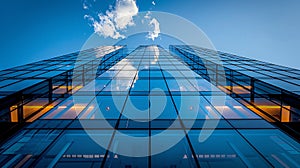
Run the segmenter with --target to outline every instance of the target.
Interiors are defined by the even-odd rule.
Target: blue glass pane
[[[282,132],[278,130],[269,130],[265,129],[267,130],[240,130],[240,131],[245,138],[261,153],[262,153],[264,157],[276,167],[300,167],[300,147],[299,143],[295,141],[291,138]]]
[[[190,131],[188,135],[189,135],[192,144],[201,167],[268,167],[270,166],[266,160],[259,155],[256,150],[251,147],[236,131],[232,130],[214,130],[213,132],[207,131],[199,132],[201,131]],[[199,136],[208,137],[204,142],[199,142]]]

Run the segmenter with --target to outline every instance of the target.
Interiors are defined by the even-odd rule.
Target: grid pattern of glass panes
[[[0,166],[4,166],[73,167],[272,167],[300,167],[300,144],[258,116],[246,107],[229,96],[224,95],[224,92],[190,69],[188,65],[182,60],[158,46],[141,46],[103,73],[99,73],[94,80],[82,87],[70,97],[54,105],[52,109],[28,126],[23,129],[0,148]],[[169,149],[161,153],[153,155],[154,148],[159,148],[161,144],[168,143],[169,139],[175,138],[181,135],[184,136],[179,142]],[[148,137],[147,145],[142,146],[136,145],[130,145],[125,136],[119,132],[135,137]],[[129,157],[117,154],[124,149],[132,151],[144,150],[150,154],[146,157]],[[104,149],[90,137],[91,133],[105,142],[108,146]],[[159,141],[154,140],[151,136],[159,134],[166,129],[170,130],[169,134],[163,135]],[[199,134],[205,135],[212,133],[210,137],[203,142],[199,142]],[[224,102],[219,104],[215,101],[223,98]]]
[[[55,106],[60,102],[68,97],[72,91],[75,91],[83,87],[84,83],[80,82],[76,86],[72,84],[73,70],[75,66],[81,70],[77,72],[78,79],[87,77],[92,70],[96,68],[97,74],[101,74],[113,65],[118,61],[123,58],[123,47],[119,46],[102,46],[104,47],[93,48],[80,52],[80,57],[78,57],[79,52],[74,53],[52,58],[52,59],[41,61],[1,71],[0,72],[0,123],[1,127],[0,132],[0,142],[12,133],[17,130],[27,122],[32,122],[44,114]],[[100,61],[101,66],[98,66]]]
[[[213,51],[208,49],[192,46],[171,46],[170,50],[180,57],[196,72],[204,78],[209,80],[229,95],[237,100],[270,122],[276,122],[277,125],[288,131],[295,137],[299,139],[300,135],[299,127],[300,115],[300,107],[299,103],[300,99],[300,70],[295,69],[272,64],[226,53]],[[226,83],[220,83],[216,81],[219,79],[209,78],[206,69],[207,64],[221,67],[225,73]],[[212,70],[215,74],[219,73],[215,68]]]

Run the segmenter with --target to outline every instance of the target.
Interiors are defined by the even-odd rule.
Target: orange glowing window
[[[281,122],[290,122],[290,106],[281,106],[283,107],[276,105],[254,105],[258,108],[279,119],[280,119]],[[255,107],[251,106],[247,106],[248,108],[252,110]],[[281,114],[279,113],[280,111],[281,109]]]
[[[17,109],[16,109],[12,111],[11,114],[11,122],[18,122],[18,113]]]
[[[249,91],[251,88],[251,86],[225,86],[223,87],[229,90],[233,89],[232,90],[232,92],[234,92],[236,94],[248,94],[251,92]]]
[[[221,86],[218,86],[218,88],[227,94],[230,94],[231,92],[225,88]]]

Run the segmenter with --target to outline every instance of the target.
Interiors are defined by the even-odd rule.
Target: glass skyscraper
[[[146,167],[300,167],[299,118],[300,71],[234,55],[193,46],[171,45],[169,50],[155,45],[140,46],[128,53],[126,46],[103,46],[9,69],[0,72],[0,100],[1,134],[0,167],[123,167],[127,168]]]

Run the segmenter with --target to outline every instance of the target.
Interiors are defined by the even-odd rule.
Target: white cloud
[[[114,39],[122,38],[126,38],[117,31],[115,26],[113,22],[110,18],[109,16],[105,15],[99,15],[100,21],[101,22],[94,22],[93,27],[94,27],[94,31],[99,34],[104,36],[106,39],[106,37],[110,37]]]
[[[151,15],[150,17],[151,13],[149,10],[144,17],[144,18],[149,19],[151,18]]]
[[[149,38],[153,40],[158,37],[161,31],[160,30],[160,24],[156,18],[152,18],[151,16],[151,12],[149,10],[144,17],[146,19],[149,21],[149,24],[148,24],[153,30],[148,33],[147,38]]]
[[[116,22],[116,27],[119,29],[124,29],[128,26],[130,26],[134,25],[133,18],[135,16],[138,14],[138,8],[135,0],[118,0],[116,3],[115,11],[113,11],[114,18],[115,24]]]
[[[154,5],[156,5],[155,1],[152,1],[152,5],[156,6]]]
[[[83,4],[83,9],[86,9],[84,10],[88,9],[88,6],[86,4]]]
[[[89,9],[90,4],[89,4],[88,0],[84,0],[83,3],[83,9],[85,10]]]
[[[149,32],[148,37],[149,38],[151,38],[153,40],[159,36],[160,30],[160,25],[158,21],[156,21],[158,20],[154,18],[150,21],[149,25],[153,27],[153,31]]]
[[[126,37],[119,32],[123,30],[130,26],[134,25],[133,17],[137,15],[139,10],[136,4],[136,0],[117,0],[116,3],[115,7],[108,10],[107,10],[105,14],[98,14],[98,21],[92,17],[88,15],[84,17],[93,23],[90,25],[94,27],[94,32],[106,38],[106,37],[110,37],[114,39],[122,38]]]

